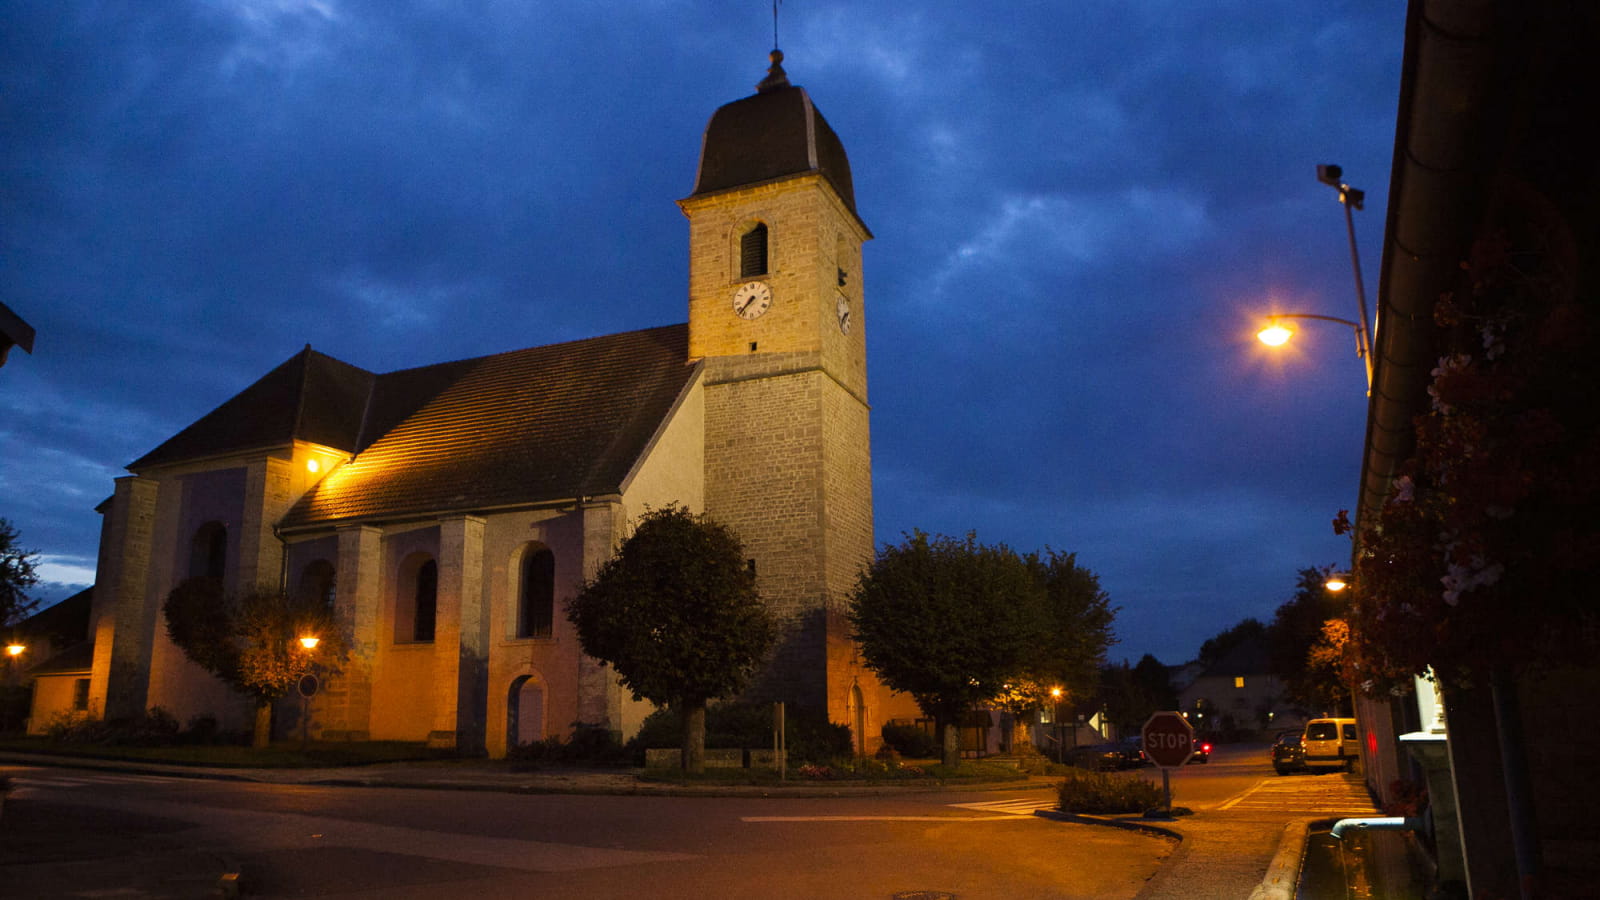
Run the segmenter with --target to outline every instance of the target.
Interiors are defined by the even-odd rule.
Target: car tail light
[[[1212,749],[1212,745],[1208,743],[1202,743],[1202,749],[1206,754],[1210,753]]]

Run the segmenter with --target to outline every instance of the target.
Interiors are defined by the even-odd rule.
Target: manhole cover
[[[937,891],[908,891],[894,894],[892,900],[956,900],[956,895],[947,892]]]

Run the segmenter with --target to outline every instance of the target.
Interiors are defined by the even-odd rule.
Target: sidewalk
[[[950,785],[858,785],[800,782],[790,786],[724,785],[688,786],[639,779],[636,770],[550,770],[515,772],[498,763],[467,761],[397,763],[325,769],[235,769],[61,757],[0,751],[0,763],[259,783],[612,795],[841,797],[953,789]],[[1148,831],[1179,839],[1178,847],[1136,900],[1191,900],[1198,897],[1226,900],[1287,900],[1293,896],[1308,819],[1287,823],[1211,810],[1167,820],[1151,820],[1136,816],[1088,817],[1041,811],[1038,815],[1056,820]],[[71,878],[75,884],[142,890],[153,896],[230,897],[238,873],[228,860],[154,842],[133,859],[26,864],[5,866],[7,878],[50,875]],[[1021,781],[955,786],[959,790],[1037,789],[1056,780],[1045,777]],[[18,896],[82,896],[39,878],[36,882],[8,881],[31,888]],[[50,844],[47,835],[30,836],[29,843],[41,851]],[[8,842],[12,840],[14,822],[0,818]]]

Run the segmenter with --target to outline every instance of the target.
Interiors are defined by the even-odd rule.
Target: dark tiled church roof
[[[356,450],[365,406],[375,380],[372,373],[312,350],[309,345],[268,374],[127,467],[136,472],[149,467],[241,451],[284,445],[298,439],[352,452]]]
[[[853,214],[856,210],[850,167],[842,143],[801,87],[790,85],[781,67],[782,53],[773,51],[773,67],[756,94],[721,106],[712,116],[705,131],[694,195],[708,194],[800,174],[819,172],[828,180]]]
[[[469,511],[616,491],[694,374],[687,361],[687,326],[676,325],[469,359],[377,376],[356,459],[333,471],[299,501],[280,524],[297,527],[355,519],[377,519]]]

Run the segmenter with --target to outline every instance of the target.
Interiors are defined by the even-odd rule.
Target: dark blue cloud
[[[1119,653],[1178,661],[1243,615],[1265,616],[1292,591],[1297,568],[1334,562],[1349,551],[1326,522],[1354,499],[1364,403],[1348,334],[1308,328],[1289,357],[1267,358],[1249,338],[1264,309],[1355,315],[1342,212],[1312,167],[1337,161],[1369,196],[1357,223],[1373,286],[1395,109],[1403,9],[1379,0],[1305,4],[818,2],[785,4],[780,28],[791,79],[805,86],[850,150],[861,214],[876,234],[864,263],[879,539],[915,528],[1077,552],[1121,605]],[[0,511],[51,557],[93,566],[99,502],[122,467],[307,344],[369,369],[386,370],[685,319],[686,229],[674,202],[691,191],[702,128],[717,105],[748,94],[764,72],[772,25],[767,9],[657,2],[567,9],[544,4],[434,4],[325,0],[119,5],[13,2],[0,38],[0,89],[8,147],[0,162],[0,294],[40,331],[34,356],[15,354],[0,375]]]

